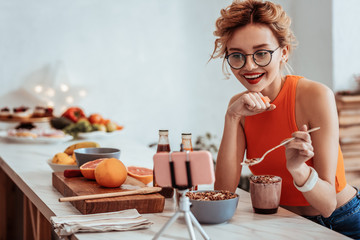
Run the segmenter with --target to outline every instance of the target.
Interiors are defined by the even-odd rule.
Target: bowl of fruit
[[[53,158],[52,159],[48,159],[48,164],[54,172],[63,172],[64,170],[71,169],[79,169],[78,165],[76,163],[75,159],[67,154],[63,152],[62,152],[55,154]]]
[[[78,107],[69,107],[60,117],[52,118],[50,123],[53,128],[61,130],[67,134],[71,135],[76,139],[89,139],[102,138],[117,135],[123,128],[123,126],[118,124],[114,121],[110,119],[104,117],[97,113],[93,113],[87,116],[84,110]]]
[[[83,142],[78,142],[70,145],[66,147],[64,151],[56,153],[52,158],[47,161],[49,166],[56,172],[62,172],[67,169],[79,169],[79,165],[77,164],[76,157],[74,152],[76,149],[85,148],[95,148],[100,147],[99,143],[92,141],[81,141]]]

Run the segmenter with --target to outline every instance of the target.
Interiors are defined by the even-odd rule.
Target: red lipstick
[[[245,73],[247,74],[243,74],[244,79],[250,84],[256,84],[261,81],[262,77],[266,74],[264,73]]]

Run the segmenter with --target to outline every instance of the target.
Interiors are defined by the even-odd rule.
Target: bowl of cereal
[[[238,204],[239,196],[238,194],[227,191],[218,191],[193,191],[186,193],[186,196],[189,197],[191,204],[190,210],[199,222],[205,224],[217,224],[225,222],[230,220],[233,216],[236,210]]]

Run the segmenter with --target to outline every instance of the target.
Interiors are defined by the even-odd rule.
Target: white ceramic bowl
[[[116,148],[115,148],[96,147],[98,148],[85,148],[75,149],[74,151],[78,167],[79,167],[85,163],[91,161],[102,158],[115,158],[119,159],[120,155],[120,150]]]
[[[190,198],[191,205],[190,209],[193,214],[197,220],[201,223],[206,224],[217,224],[225,222],[232,218],[236,210],[238,203],[239,197],[236,193],[236,197],[234,198],[223,200],[215,200],[211,201],[199,200],[194,200]],[[200,192],[220,192],[218,191],[197,191]]]
[[[51,167],[54,172],[62,172],[67,169],[78,169],[80,168],[76,165],[68,165],[52,163],[52,159],[50,159],[47,161],[49,166]]]

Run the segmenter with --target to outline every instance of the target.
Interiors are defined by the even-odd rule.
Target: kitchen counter
[[[30,201],[41,216],[48,221],[47,226],[51,228],[50,221],[50,216],[66,216],[80,213],[71,203],[57,201],[62,196],[52,185],[52,170],[46,161],[56,153],[61,152],[74,141],[56,144],[26,144],[0,140],[0,168],[22,192],[25,198]],[[238,207],[234,216],[229,222],[215,225],[202,225],[205,231],[211,239],[312,239],[346,239],[346,237],[281,208],[276,214],[268,215],[254,214],[252,208],[249,193],[238,188],[237,192],[240,196]],[[72,239],[86,240],[97,239],[151,239],[174,214],[175,206],[173,199],[166,199],[164,212],[155,214],[141,214],[154,223],[149,229],[121,232],[91,233],[73,234]],[[126,166],[135,165],[152,168],[152,158],[154,150],[130,140],[120,135],[96,140],[102,147],[116,147],[122,149],[120,158]],[[181,216],[164,232],[160,239],[189,239],[186,225],[184,220]],[[196,239],[203,239],[199,233],[195,228]],[[5,195],[1,192],[0,197]]]

